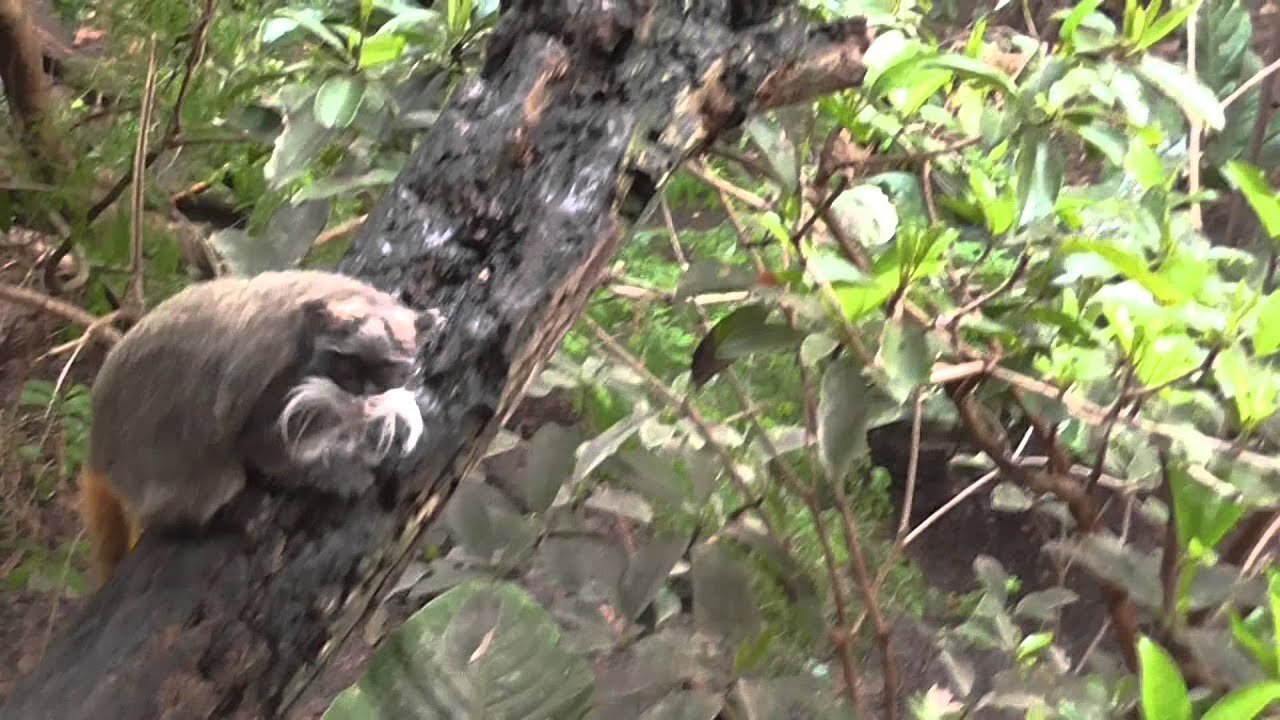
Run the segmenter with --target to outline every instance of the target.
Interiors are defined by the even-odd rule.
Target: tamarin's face
[[[384,456],[394,445],[398,423],[403,423],[408,431],[402,447],[408,450],[421,437],[423,422],[414,393],[403,387],[411,374],[413,354],[416,349],[416,313],[382,292],[367,290],[362,292],[334,294],[308,305],[309,324],[314,340],[314,353],[304,369],[302,380],[289,394],[278,423],[296,459],[309,462],[337,454],[348,456],[359,453],[372,463]]]
[[[347,296],[336,296],[320,301],[312,311],[319,314],[316,342],[316,354],[308,374],[327,377],[345,391],[354,395],[370,395],[405,384],[411,371],[416,339],[415,313],[383,293],[364,293]]]

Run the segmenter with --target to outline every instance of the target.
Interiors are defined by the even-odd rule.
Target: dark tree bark
[[[525,385],[557,347],[611,260],[620,241],[679,162],[754,110],[860,82],[868,34],[862,22],[812,29],[763,0],[752,5],[731,0],[515,0],[494,33],[482,75],[460,90],[358,235],[340,269],[400,295],[430,318],[417,359],[420,400],[428,424],[426,446],[385,473],[377,488],[347,505],[321,496],[277,493],[256,482],[215,519],[215,528],[194,537],[146,537],[87,606],[68,635],[0,709],[1,718],[96,718],[263,717],[284,715],[330,650],[339,644],[406,560],[419,534],[438,514],[464,470],[472,466]]]

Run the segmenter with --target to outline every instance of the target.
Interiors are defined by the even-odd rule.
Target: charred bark
[[[868,33],[860,21],[815,30],[769,2],[645,0],[597,1],[515,0],[496,29],[482,75],[461,88],[361,230],[340,269],[402,296],[428,318],[415,375],[428,430],[423,449],[387,471],[376,489],[346,505],[323,497],[275,493],[256,483],[216,518],[216,529],[191,537],[145,537],[107,586],[89,602],[69,634],[0,709],[2,718],[268,717],[284,714],[330,650],[342,640],[405,561],[421,531],[436,517],[464,470],[472,466],[530,378],[553,353],[593,290],[622,238],[681,160],[763,105],[802,99],[796,88],[821,89],[858,84]]]

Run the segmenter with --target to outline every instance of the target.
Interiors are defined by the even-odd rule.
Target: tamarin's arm
[[[389,295],[343,275],[310,271],[287,271],[240,279],[225,278],[193,285],[153,309],[111,350],[95,383],[89,457],[81,479],[82,509],[100,581],[105,581],[143,530],[199,528],[244,487],[249,467],[275,480],[342,494],[360,493],[373,482],[373,470],[397,445],[407,451],[422,437],[422,419],[413,392],[405,388],[416,346],[416,314]],[[311,472],[322,465],[342,468],[345,472]]]

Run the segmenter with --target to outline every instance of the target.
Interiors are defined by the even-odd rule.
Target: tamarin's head
[[[314,353],[299,383],[289,391],[278,422],[292,457],[307,464],[334,456],[350,457],[357,454],[372,464],[381,461],[394,446],[399,422],[405,425],[404,449],[412,448],[422,435],[423,421],[414,392],[404,387],[410,377],[416,344],[416,313],[387,294],[365,286],[354,286],[309,301],[304,308]]]

